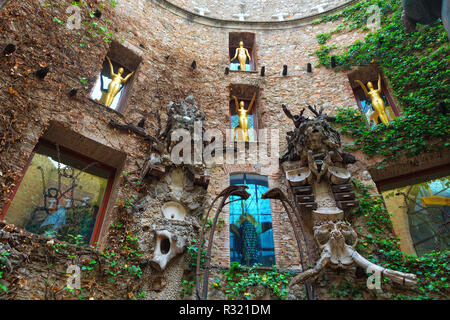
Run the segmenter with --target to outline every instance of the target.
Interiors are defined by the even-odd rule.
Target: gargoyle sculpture
[[[313,268],[304,271],[292,279],[290,286],[306,281],[314,281],[326,267],[347,269],[356,264],[371,273],[375,272],[388,277],[395,282],[406,285],[416,284],[416,275],[394,271],[374,264],[361,256],[355,249],[358,238],[356,233],[348,222],[344,222],[344,211],[360,206],[355,198],[350,181],[351,175],[347,168],[347,164],[357,161],[352,155],[342,151],[340,135],[329,123],[334,118],[323,114],[323,108],[319,111],[315,108],[308,106],[309,110],[315,115],[315,119],[309,119],[303,116],[304,109],[299,116],[293,116],[284,104],[283,109],[287,116],[293,120],[296,129],[288,134],[288,152],[280,159],[294,198],[295,206],[291,205],[281,190],[277,188],[268,191],[261,197],[280,200],[287,212],[289,206],[295,213],[295,217],[301,230],[297,230],[292,214],[288,212],[289,219],[294,229],[296,238],[300,251],[302,247],[301,240],[305,241],[306,237],[300,238],[298,231],[304,233],[302,213],[312,209],[312,219],[314,238],[320,250],[320,256]],[[306,243],[306,247],[309,251],[311,247]],[[300,259],[305,260],[301,252]],[[308,259],[312,255],[308,251]]]

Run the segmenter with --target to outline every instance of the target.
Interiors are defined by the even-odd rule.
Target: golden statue
[[[117,74],[114,73],[114,71],[113,66],[109,57],[106,57],[109,63],[110,67],[110,71],[112,80],[108,86],[108,90],[105,96],[102,96],[101,102],[106,106],[110,107],[112,104],[114,99],[121,89],[121,85],[127,82],[132,75],[133,75],[134,71],[129,74],[124,78],[122,78],[122,73],[123,75],[124,69],[120,67]]]
[[[238,58],[240,65],[240,70],[245,71],[246,69],[246,65],[247,58],[248,56],[250,62],[251,60],[251,58],[247,49],[243,47],[245,46],[244,45],[243,41],[241,41],[239,42],[239,46],[240,47],[236,48],[235,56],[230,60],[232,61],[236,59],[236,57]]]
[[[238,104],[238,100],[235,96],[231,96],[234,98],[235,102],[236,112],[239,116],[238,123],[239,121],[239,126],[237,126],[234,130],[234,134],[233,141],[236,140],[236,133],[240,131],[240,141],[249,141],[249,135],[248,131],[249,121],[246,114],[250,113],[256,97],[256,93],[254,93],[253,97],[249,105],[249,109],[245,109],[245,105],[244,101],[239,102]]]
[[[384,124],[389,125],[389,119],[386,110],[384,102],[380,95],[381,91],[381,78],[379,74],[378,81],[378,89],[374,89],[372,82],[368,81],[367,86],[370,91],[368,91],[364,84],[359,80],[355,80],[362,88],[365,94],[365,96],[371,99],[372,105],[374,112],[370,117],[370,119],[375,121],[376,124],[378,122],[376,120],[378,116]]]

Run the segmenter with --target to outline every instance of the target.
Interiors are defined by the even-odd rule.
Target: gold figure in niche
[[[102,103],[109,107],[112,105],[114,99],[121,89],[121,85],[127,82],[132,75],[133,75],[134,71],[129,74],[124,78],[122,76],[124,69],[120,67],[117,74],[114,73],[114,69],[110,59],[106,57],[109,63],[110,67],[110,71],[112,80],[108,86],[108,90],[106,94],[101,100]]]
[[[234,136],[233,141],[237,140],[236,139],[237,134],[238,132],[239,141],[249,141],[249,135],[248,131],[249,125],[249,121],[246,114],[250,113],[256,97],[256,93],[254,93],[253,97],[249,105],[249,109],[245,109],[245,102],[241,100],[239,104],[237,99],[236,96],[231,96],[233,97],[235,101],[236,113],[237,113],[239,117],[238,121],[239,125],[234,130]]]
[[[236,57],[238,58],[240,65],[240,69],[241,71],[245,71],[246,70],[246,66],[247,56],[250,62],[251,61],[251,57],[249,54],[248,50],[245,48],[244,49],[244,45],[243,41],[240,41],[239,46],[236,50],[235,55],[231,60],[232,61],[236,59]]]
[[[386,108],[383,100],[380,95],[381,91],[381,77],[379,74],[378,81],[378,89],[374,89],[372,82],[368,81],[367,85],[369,92],[363,83],[359,80],[355,80],[362,88],[365,94],[365,96],[371,99],[372,105],[374,112],[371,116],[371,119],[376,119],[378,116],[381,120],[381,121],[387,125],[389,125],[389,119],[387,115]]]

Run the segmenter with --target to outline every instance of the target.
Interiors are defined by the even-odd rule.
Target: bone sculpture
[[[319,112],[316,108],[308,106],[309,110],[315,114],[315,119],[310,119],[303,117],[304,109],[299,116],[293,116],[284,104],[283,111],[295,124],[295,132],[288,132],[288,149],[285,155],[280,159],[293,195],[297,209],[302,213],[308,210],[312,210],[312,217],[314,238],[320,250],[320,256],[313,268],[304,271],[291,280],[290,286],[309,280],[315,280],[326,267],[347,269],[355,263],[371,273],[375,272],[388,277],[393,281],[402,284],[411,285],[416,283],[416,275],[394,271],[374,264],[363,257],[354,249],[357,243],[357,234],[349,224],[343,220],[345,210],[358,207],[359,203],[351,191],[352,186],[349,182],[351,177],[346,165],[355,162],[355,158],[351,155],[342,151],[339,133],[328,123],[335,119],[324,114],[322,108]],[[294,208],[277,187],[266,192],[262,197],[281,200],[286,210]],[[290,219],[294,229],[299,248],[302,248],[294,223]],[[296,214],[299,226],[303,225],[301,214]],[[310,248],[306,242],[306,248]],[[293,215],[288,212],[289,217]]]
[[[184,251],[185,243],[184,238],[173,234],[166,230],[161,231],[156,231],[156,245],[154,255],[150,262],[155,268],[161,270],[165,270],[169,262]]]

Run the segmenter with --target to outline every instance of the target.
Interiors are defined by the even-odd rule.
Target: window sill
[[[124,118],[124,115],[118,111],[109,107],[106,106],[90,98],[87,99],[92,102],[96,105],[99,106],[105,110],[107,110],[107,111],[115,114],[121,117],[122,118]]]
[[[230,73],[250,73],[254,74],[259,72],[255,70],[244,71],[240,70],[239,70],[230,70]]]

